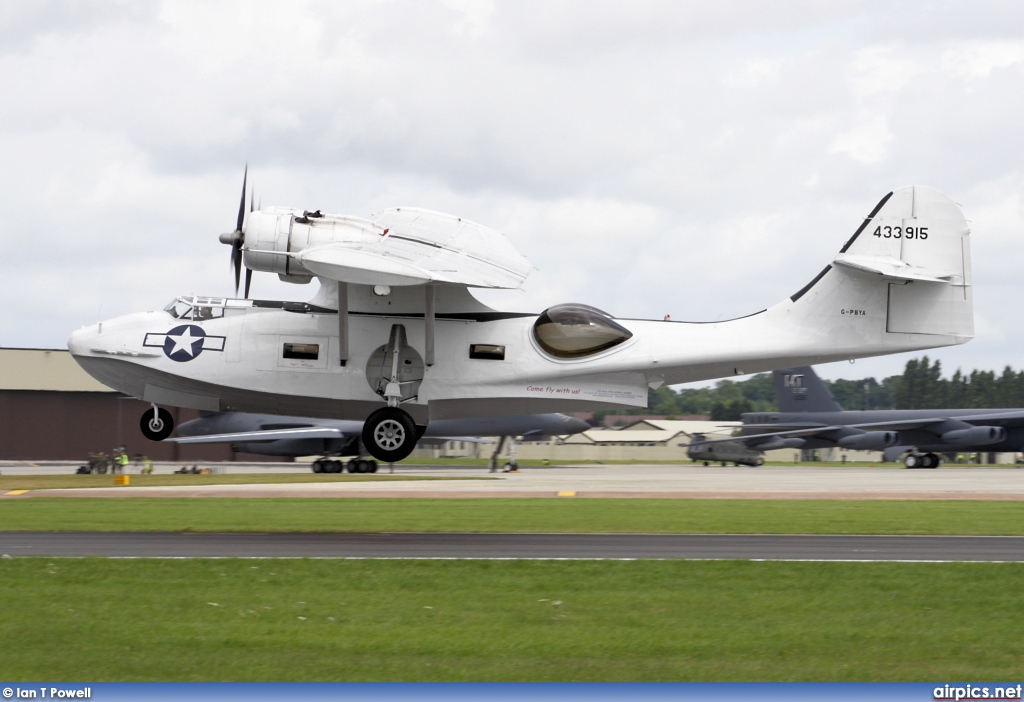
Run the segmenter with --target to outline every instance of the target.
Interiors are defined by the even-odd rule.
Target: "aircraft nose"
[[[84,327],[73,332],[69,337],[67,343],[67,347],[70,353],[74,356],[84,355],[86,350],[86,340],[94,334],[90,327]]]
[[[565,424],[565,428],[566,432],[571,434],[580,433],[591,428],[591,426],[586,422],[580,419],[573,417],[567,417]]]

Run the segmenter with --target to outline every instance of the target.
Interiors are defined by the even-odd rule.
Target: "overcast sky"
[[[216,236],[233,228],[245,162],[261,202],[365,216],[383,207],[408,205],[450,212],[498,229],[537,267],[523,290],[481,296],[495,306],[536,311],[560,302],[586,302],[620,316],[712,320],[756,312],[800,289],[829,261],[883,194],[908,183],[935,186],[961,204],[972,228],[977,337],[966,346],[933,352],[947,370],[1024,368],[1024,202],[1024,2],[968,2],[594,2],[451,0],[435,2],[148,2],[0,1],[0,292],[0,345],[63,348],[71,330],[99,319],[163,306],[177,294],[232,294],[228,249]],[[883,376],[902,372],[908,355],[821,366],[825,378]],[[317,285],[294,286],[257,272],[252,293],[261,298],[309,299]]]

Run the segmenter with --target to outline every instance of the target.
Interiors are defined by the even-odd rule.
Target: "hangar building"
[[[103,451],[109,453],[114,447],[124,445],[129,455],[144,454],[156,461],[228,461],[237,459],[252,462],[284,459],[246,454],[235,454],[228,445],[217,444],[181,446],[175,443],[152,442],[143,437],[138,422],[149,404],[116,392],[94,380],[74,360],[66,349],[0,348],[0,460],[44,461],[49,460],[80,460],[85,463],[89,454]],[[177,424],[199,416],[195,410],[168,407]]]

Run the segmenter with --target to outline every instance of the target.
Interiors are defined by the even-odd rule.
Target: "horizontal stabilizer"
[[[856,270],[879,275],[886,279],[896,281],[919,281],[945,283],[957,273],[950,271],[942,271],[930,270],[910,265],[900,259],[883,256],[858,256],[847,254],[839,254],[833,262],[837,265],[843,266]]]

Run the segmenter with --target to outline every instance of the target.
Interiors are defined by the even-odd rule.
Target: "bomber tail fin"
[[[825,385],[810,366],[797,367],[773,371],[773,377],[779,412],[819,412],[842,411],[842,408]]]

